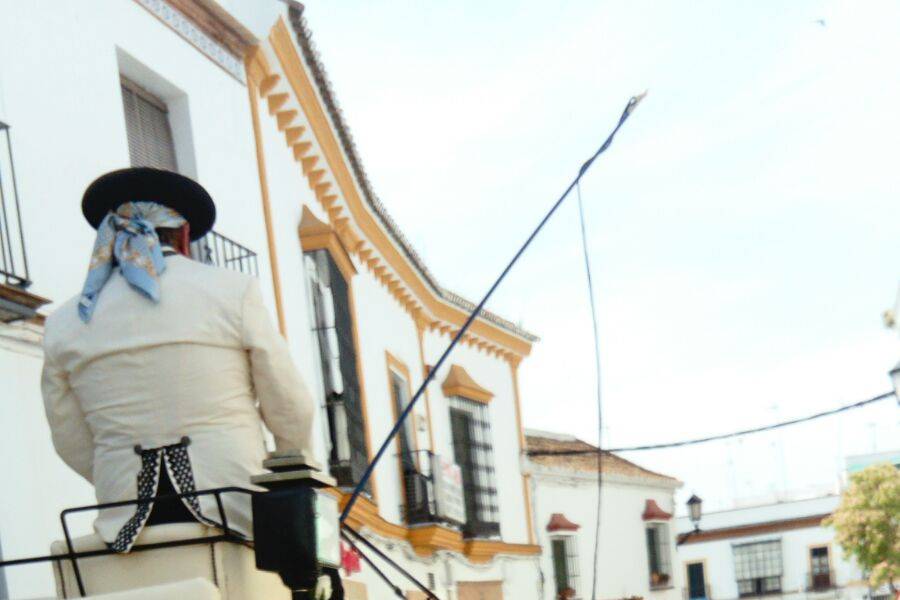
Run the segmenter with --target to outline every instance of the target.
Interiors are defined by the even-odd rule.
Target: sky
[[[649,88],[648,96],[583,181],[582,192],[599,319],[604,448],[667,442],[767,424],[862,400],[890,390],[887,372],[900,358],[898,334],[883,327],[881,313],[895,304],[900,276],[900,171],[897,167],[900,132],[900,5],[895,2],[760,1],[467,1],[447,2],[306,0],[306,17],[375,191],[441,284],[475,301],[481,297],[539,220],[610,131],[630,96]],[[487,306],[542,337],[519,370],[525,427],[569,433],[595,443],[598,435],[590,317],[576,202],[569,197]],[[771,433],[677,450],[626,453],[624,457],[681,479],[678,502],[697,492],[710,510],[835,491],[847,455],[900,449],[900,411],[892,400],[872,407]]]

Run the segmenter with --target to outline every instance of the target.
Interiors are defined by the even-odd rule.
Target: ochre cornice
[[[498,540],[465,540],[460,532],[438,524],[408,527],[391,523],[383,519],[378,513],[377,506],[366,497],[360,496],[347,519],[347,524],[355,529],[367,528],[374,533],[381,536],[409,542],[417,554],[424,557],[432,556],[436,551],[443,550],[455,552],[463,555],[473,563],[487,563],[498,555],[539,555],[541,551],[540,546],[532,544],[521,544],[509,543]],[[340,499],[340,508],[344,507],[349,498],[349,494],[343,494]]]
[[[307,207],[303,206],[301,220],[298,230],[302,249],[307,252],[322,249],[327,250],[334,260],[346,281],[350,280],[357,272],[346,249],[331,226],[321,221]]]
[[[442,384],[442,389],[446,397],[459,396],[478,402],[486,404],[494,397],[494,394],[477,383],[461,365],[452,365],[449,370],[448,374]]]
[[[269,108],[302,170],[317,199],[328,216],[328,220],[350,254],[355,256],[395,298],[414,319],[426,321],[428,329],[449,336],[455,335],[468,317],[467,313],[438,296],[390,239],[388,235],[365,205],[329,119],[283,19],[279,19],[270,32],[269,41],[287,82],[281,82],[279,75],[269,72],[260,79],[260,94],[269,101]],[[480,317],[474,322],[461,342],[507,360],[518,359],[529,354],[531,343]],[[299,111],[289,101],[292,96],[302,111],[306,122],[301,123]],[[316,155],[314,145],[322,153]]]

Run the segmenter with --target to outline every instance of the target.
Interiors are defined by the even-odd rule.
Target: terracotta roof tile
[[[564,439],[560,436],[549,437],[535,433],[526,434],[526,445],[527,451],[596,451],[596,447],[588,443],[573,437]],[[664,481],[677,482],[675,478],[646,469],[617,455],[604,451],[602,463],[603,472],[635,477],[656,479]],[[540,465],[576,471],[591,472],[597,471],[597,461],[595,453],[586,454],[553,456],[549,455],[529,456],[529,460]]]

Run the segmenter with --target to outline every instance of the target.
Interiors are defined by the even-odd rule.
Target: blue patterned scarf
[[[159,276],[165,269],[165,261],[156,231],[156,227],[177,228],[186,223],[185,219],[174,210],[153,202],[138,201],[125,203],[105,217],[98,228],[88,273],[78,306],[79,316],[86,324],[91,318],[99,295],[112,273],[114,266],[118,265],[123,276],[135,290],[158,302],[160,294]]]

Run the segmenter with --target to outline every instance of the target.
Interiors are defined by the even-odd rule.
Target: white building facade
[[[54,455],[39,393],[43,315],[81,289],[94,235],[79,213],[81,193],[98,174],[139,163],[173,169],[200,180],[218,203],[215,233],[195,248],[198,258],[257,275],[274,318],[318,403],[316,457],[339,482],[343,501],[413,393],[474,306],[438,285],[372,192],[297,3],[269,0],[103,0],[89,3],[0,0],[0,246],[0,367],[5,389],[0,415],[3,491],[0,495],[0,546],[3,558],[42,555],[60,535],[58,516],[63,507],[94,504],[93,490]],[[524,446],[517,373],[536,338],[494,314],[483,313],[439,372],[351,514],[349,522],[444,598],[538,598],[540,548],[533,530],[529,479],[521,461]],[[54,592],[50,567],[37,565],[1,570],[0,598],[46,597]],[[383,598],[391,593],[366,565],[346,579],[349,598]],[[443,471],[446,493],[437,498],[434,478]],[[421,594],[400,579],[412,599]],[[462,493],[451,484],[454,477],[463,480]]]
[[[600,543],[596,566],[597,574],[597,598],[604,600],[632,598],[680,600],[682,583],[675,543],[674,508],[674,492],[682,484],[674,478],[647,470],[616,455],[604,453],[602,464]],[[543,599],[572,598],[591,598],[594,573],[594,551],[598,488],[598,470],[596,454],[566,455],[553,456],[553,452],[581,451],[589,453],[597,448],[568,435],[527,430],[526,437],[532,486],[534,528],[543,551],[541,561]],[[538,455],[534,452],[547,452],[552,454]]]
[[[721,511],[703,515],[697,532],[687,519],[679,519],[679,553],[685,584],[685,597],[689,600],[702,599],[721,600],[770,595],[797,598],[832,598],[851,599],[877,597],[868,587],[859,568],[851,558],[846,558],[834,539],[834,530],[820,523],[838,507],[840,496],[830,495],[822,497]]]

